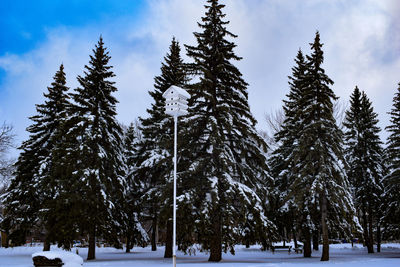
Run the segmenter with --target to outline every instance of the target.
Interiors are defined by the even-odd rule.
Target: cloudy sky
[[[77,88],[76,76],[82,74],[83,67],[88,61],[91,51],[101,34],[112,56],[111,63],[114,67],[118,91],[116,96],[120,102],[118,106],[118,119],[127,124],[139,116],[146,116],[146,110],[152,102],[147,92],[152,89],[154,75],[158,75],[161,61],[168,48],[173,35],[183,44],[195,44],[193,32],[199,30],[197,24],[204,12],[204,0],[69,0],[38,0],[34,1],[8,0],[2,2],[0,13],[0,122],[5,121],[14,125],[19,142],[27,137],[25,129],[30,123],[28,117],[35,114],[35,104],[44,102],[42,94],[50,84],[53,76],[60,64],[64,62],[69,88]],[[258,121],[258,129],[266,129],[264,114],[279,109],[288,90],[287,77],[290,73],[294,58],[299,48],[308,53],[316,31],[320,31],[325,57],[324,67],[327,73],[335,82],[333,89],[342,101],[347,102],[355,85],[364,90],[373,102],[383,129],[389,122],[389,117],[386,113],[391,109],[392,99],[400,79],[400,1],[393,0],[225,0],[227,17],[230,22],[227,29],[238,35],[236,53],[244,59],[237,64],[248,84],[250,108]]]

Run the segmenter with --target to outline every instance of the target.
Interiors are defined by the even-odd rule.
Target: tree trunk
[[[329,261],[329,239],[327,221],[327,199],[325,193],[323,193],[321,197],[321,221],[322,233],[323,247],[322,252],[321,261]]]
[[[362,208],[362,215],[363,237],[363,246],[369,247],[369,242],[368,225],[366,211],[364,207],[363,206]],[[362,205],[364,206],[364,204]]]
[[[313,239],[312,237],[313,243],[313,250],[318,251],[319,249],[319,231],[317,230],[315,231],[313,231]]]
[[[131,249],[131,234],[129,230],[126,237],[126,253],[130,253]]]
[[[171,219],[170,218],[167,222],[166,237],[166,242],[165,249],[164,258],[172,258],[173,250],[172,252],[173,248],[172,244],[173,242],[173,223]]]
[[[286,246],[286,238],[287,234],[286,227],[284,227],[283,230],[283,246]]]
[[[89,244],[87,260],[91,260],[95,259],[95,244],[96,230],[95,226],[92,226],[92,228],[89,232]]]
[[[266,239],[264,238],[263,237],[261,241],[262,245],[261,251],[267,251],[265,250],[269,249],[269,247]]]
[[[10,244],[10,237],[9,239],[8,234],[5,234],[6,238],[5,236],[6,240],[6,243],[4,247],[7,248],[9,248]]]
[[[219,209],[218,209],[214,212],[213,227],[212,225],[213,231],[213,235],[211,236],[210,245],[210,256],[208,260],[208,261],[217,262],[221,261],[222,257],[222,236],[221,215]]]
[[[377,252],[381,252],[381,231],[380,226],[381,228],[379,221],[377,224]]]
[[[151,241],[152,251],[156,251],[157,249],[157,239],[156,241],[157,233],[157,217],[154,217],[152,223],[152,234]]]
[[[50,251],[50,243],[47,239],[47,237],[44,242],[43,252],[44,251]]]
[[[369,204],[368,211],[368,225],[369,229],[368,246],[368,253],[374,253],[374,249],[373,247],[374,243],[373,232],[373,222],[372,209],[371,204]]]
[[[307,230],[303,231],[304,241],[303,256],[306,257],[311,257],[312,252],[311,243],[311,237],[309,229],[305,229]]]
[[[294,227],[293,226],[291,230],[292,230],[293,239],[295,248],[298,248],[297,237],[296,236],[296,232]]]
[[[5,234],[1,233],[0,231],[0,234],[2,234],[2,243],[4,238],[4,242],[3,245],[5,248],[9,248],[9,238],[7,233],[3,233]]]
[[[45,238],[44,241],[43,251],[50,251],[50,249],[49,234],[46,228],[43,229],[44,231]],[[31,240],[31,247],[33,242],[33,237]]]

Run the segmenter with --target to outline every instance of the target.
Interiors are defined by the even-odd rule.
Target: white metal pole
[[[176,183],[177,163],[177,120],[178,116],[174,116],[174,174],[173,187],[174,185],[173,192],[173,266],[176,267]]]

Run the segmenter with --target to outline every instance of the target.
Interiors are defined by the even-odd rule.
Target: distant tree
[[[281,132],[285,119],[285,113],[283,109],[279,109],[269,113],[265,113],[265,120],[267,128],[266,131],[262,132],[264,138],[270,150],[269,151],[270,153],[276,149],[279,145],[279,144],[275,138],[275,136],[280,130]]]
[[[136,171],[136,178],[141,180],[143,197],[143,212],[151,220],[152,224],[151,244],[153,252],[157,249],[156,242],[156,238],[158,234],[158,227],[160,223],[165,226],[172,214],[172,185],[169,180],[172,166],[173,122],[171,118],[165,113],[165,100],[162,95],[167,89],[173,85],[180,86],[185,86],[187,79],[186,71],[180,53],[180,47],[178,42],[173,38],[167,54],[164,58],[164,62],[161,65],[161,75],[155,77],[154,90],[148,92],[154,100],[150,109],[147,110],[149,117],[140,119],[141,125],[142,139],[135,144],[136,153],[135,157]],[[172,257],[172,240],[168,240],[165,253],[165,257]]]
[[[8,155],[9,149],[13,147],[14,143],[14,138],[15,136],[13,132],[13,128],[11,125],[4,122],[0,127],[0,228],[4,219],[3,214],[3,197],[2,197],[6,190],[9,185],[12,175],[13,169],[13,164]]]
[[[136,143],[141,142],[142,139],[138,121],[135,121],[135,123],[131,123],[125,132],[124,143],[124,157],[125,155],[127,169],[126,174],[127,191],[125,200],[122,204],[126,210],[126,218],[124,222],[126,241],[126,252],[129,253],[134,244],[146,244],[149,238],[141,223],[142,219],[142,205],[141,201],[143,184],[135,175],[136,166],[135,165],[136,152],[135,147]]]
[[[21,238],[40,223],[44,226],[43,230],[46,236],[44,250],[49,250],[52,239],[55,233],[51,228],[51,224],[47,217],[50,203],[57,193],[55,185],[57,180],[54,176],[54,161],[53,156],[54,149],[59,141],[58,137],[61,131],[62,126],[67,116],[66,111],[69,104],[67,92],[66,79],[64,71],[64,67],[62,63],[59,69],[54,76],[54,80],[48,90],[44,95],[46,101],[42,104],[36,105],[37,115],[30,118],[34,123],[26,129],[30,134],[28,140],[24,141],[20,148],[22,150],[15,166],[16,170],[5,198],[5,207],[6,221],[11,232],[10,236],[11,240],[16,234]]]
[[[242,75],[232,62],[242,59],[234,53],[235,43],[229,39],[237,37],[226,29],[228,22],[223,20],[225,16],[222,11],[224,6],[216,0],[207,0],[205,15],[199,24],[202,31],[194,33],[197,42],[196,46],[186,46],[187,54],[193,61],[188,70],[195,74],[196,82],[190,86],[191,99],[189,116],[185,120],[188,131],[185,138],[186,149],[182,150],[181,160],[190,163],[184,174],[178,195],[178,213],[188,219],[180,229],[186,232],[195,232],[197,241],[210,253],[209,261],[221,261],[223,251],[234,252],[234,245],[245,240],[248,235],[253,236],[253,243],[265,239],[273,225],[266,217],[264,203],[271,180],[267,169],[265,156],[267,149],[266,144],[255,128],[256,121],[250,111],[248,103],[247,83],[243,80]]]
[[[14,141],[15,135],[13,132],[13,126],[4,122],[0,127],[0,188],[2,185],[4,186],[8,185],[9,181],[11,178],[13,166],[12,167],[13,163],[8,154],[9,150],[14,146]]]
[[[347,173],[352,187],[355,198],[355,205],[359,213],[359,218],[362,224],[364,232],[364,240],[368,248],[369,254],[374,252],[373,246],[374,242],[373,234],[373,230],[380,219],[377,217],[383,190],[382,183],[382,167],[383,151],[379,135],[380,129],[377,125],[377,115],[373,110],[371,103],[365,93],[361,92],[356,86],[350,100],[350,109],[346,112],[346,116],[344,124],[346,128],[345,135],[345,142],[346,146],[345,153],[348,164],[348,169]]]
[[[116,119],[116,107],[117,101],[113,94],[118,90],[110,79],[115,76],[109,63],[110,56],[104,45],[102,37],[101,36],[90,58],[89,64],[85,66],[84,76],[78,76],[79,87],[75,89],[71,96],[74,101],[71,106],[68,124],[67,145],[64,149],[65,153],[65,164],[70,173],[66,173],[62,182],[66,183],[65,187],[71,188],[75,203],[78,223],[82,233],[88,234],[89,240],[88,260],[95,259],[95,243],[96,237],[102,237],[116,243],[117,232],[126,217],[123,209],[118,208],[118,204],[123,202],[126,193],[125,166],[123,151],[123,133],[120,125]]]
[[[393,105],[392,110],[388,113],[391,115],[390,124],[386,129],[390,134],[388,138],[386,153],[387,151],[388,174],[384,177],[385,194],[384,198],[387,203],[387,205],[384,216],[385,230],[385,238],[393,240],[400,238],[400,83],[393,99]]]
[[[286,118],[285,119],[285,114],[284,110],[280,108],[280,109],[266,113],[265,114],[265,120],[267,129],[261,131],[261,134],[266,141],[269,148],[269,153],[275,150],[280,145],[275,138],[275,136],[278,132],[282,130],[282,127]],[[333,107],[334,117],[340,129],[343,129],[343,123],[345,115],[345,111],[348,109],[346,103],[340,100],[334,101]]]
[[[333,103],[333,115],[340,130],[341,128],[342,132],[344,127],[343,123],[345,119],[347,108],[348,110],[348,106],[347,103],[339,99]]]

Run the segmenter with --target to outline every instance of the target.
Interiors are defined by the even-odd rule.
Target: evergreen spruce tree
[[[40,208],[40,201],[38,200],[37,189],[35,178],[35,174],[38,170],[38,163],[36,159],[36,152],[33,146],[33,140],[30,138],[18,148],[22,150],[15,165],[15,175],[12,179],[7,191],[3,196],[4,210],[4,219],[2,222],[2,228],[6,231],[8,239],[12,241],[13,244],[20,245],[24,244],[28,233],[37,226],[38,220],[38,212]],[[33,125],[27,128],[32,129]]]
[[[141,217],[142,205],[141,201],[142,191],[142,184],[140,180],[136,178],[135,174],[136,168],[135,164],[136,152],[135,148],[136,144],[141,141],[141,134],[137,124],[131,123],[125,132],[124,145],[124,153],[127,167],[126,174],[127,191],[126,198],[123,204],[125,206],[126,210],[125,230],[124,230],[126,238],[126,252],[129,253],[134,244],[145,244],[148,240],[148,236],[141,223]]]
[[[118,204],[122,202],[126,193],[125,166],[123,151],[122,129],[116,118],[116,107],[117,101],[113,95],[118,90],[110,79],[115,76],[112,70],[112,66],[108,65],[110,58],[109,53],[104,46],[101,36],[90,58],[89,64],[85,66],[84,76],[77,76],[80,86],[70,95],[74,101],[70,109],[70,117],[68,123],[68,141],[69,147],[65,148],[66,153],[65,157],[69,172],[63,182],[68,183],[64,186],[72,189],[79,215],[74,219],[79,221],[79,227],[82,233],[88,234],[89,240],[88,260],[95,259],[95,238],[100,236],[116,241],[115,229],[121,228],[122,220],[126,218],[124,210],[119,208]]]
[[[152,234],[151,238],[152,250],[156,250],[156,240],[158,227],[161,222],[164,227],[172,216],[172,202],[171,198],[172,194],[171,174],[173,149],[173,121],[165,112],[165,100],[162,95],[171,85],[181,86],[185,86],[187,80],[185,68],[183,61],[180,55],[180,47],[178,42],[173,38],[167,54],[164,58],[164,62],[161,66],[161,75],[154,78],[154,90],[149,92],[154,101],[150,109],[147,110],[149,117],[140,119],[143,139],[136,144],[136,156],[135,163],[137,167],[136,173],[137,179],[141,179],[143,186],[143,193],[144,211],[152,222]],[[172,257],[172,239],[167,241],[165,257]]]
[[[377,223],[381,219],[377,217],[379,212],[382,190],[382,164],[383,152],[379,135],[380,129],[377,125],[377,115],[373,110],[371,103],[365,93],[361,91],[356,87],[351,97],[350,102],[351,107],[346,113],[344,125],[346,127],[345,138],[346,148],[345,152],[348,165],[348,176],[352,187],[355,200],[355,205],[359,213],[359,218],[362,223],[364,233],[363,237],[369,253],[374,253],[373,245],[374,243],[373,233],[373,229],[377,228]]]
[[[272,177],[274,177],[274,188],[271,194],[270,205],[275,218],[274,222],[277,226],[281,235],[290,230],[295,239],[297,233],[296,208],[293,204],[293,200],[288,197],[288,193],[289,187],[294,178],[293,165],[294,161],[293,156],[294,147],[298,144],[301,124],[296,119],[296,115],[300,113],[300,102],[303,96],[304,86],[304,81],[306,70],[306,64],[305,59],[301,50],[299,50],[295,60],[296,66],[292,68],[292,74],[289,78],[290,91],[284,103],[283,107],[285,118],[281,127],[281,130],[276,133],[274,137],[275,141],[278,145],[272,154],[269,163]],[[288,225],[293,227],[287,229]]]
[[[12,231],[19,230],[21,239],[30,230],[34,228],[39,223],[44,226],[44,230],[46,237],[44,250],[50,250],[50,241],[54,241],[54,236],[57,235],[57,230],[52,228],[51,222],[48,217],[49,213],[54,212],[51,208],[51,203],[58,192],[56,187],[57,179],[54,175],[54,151],[59,141],[59,137],[63,125],[67,117],[67,108],[69,104],[67,92],[66,79],[63,66],[62,64],[54,76],[54,80],[48,88],[48,93],[44,94],[45,99],[45,103],[35,106],[38,114],[30,118],[34,123],[26,129],[30,134],[29,139],[23,143],[21,147],[21,153],[16,164],[15,178],[12,181],[5,199],[6,205],[7,222]],[[9,236],[13,239],[13,233]]]
[[[390,124],[386,129],[390,134],[387,142],[388,168],[388,174],[384,177],[385,195],[385,200],[387,204],[384,217],[385,229],[385,238],[393,240],[400,238],[400,82],[397,91],[393,99],[393,105],[392,110],[388,113],[391,115]]]
[[[194,33],[197,41],[197,46],[186,46],[188,55],[193,61],[189,70],[197,74],[198,82],[192,85],[190,90],[191,96],[189,116],[185,122],[188,127],[185,142],[187,146],[181,157],[190,162],[189,171],[185,173],[178,194],[178,214],[187,218],[186,225],[179,229],[195,231],[197,240],[205,249],[210,250],[209,261],[221,261],[223,251],[230,251],[234,254],[234,245],[243,240],[249,229],[255,236],[254,242],[264,239],[271,222],[265,217],[263,202],[266,198],[266,192],[270,177],[267,171],[265,154],[267,148],[264,140],[260,137],[255,128],[256,121],[250,112],[248,101],[247,85],[238,69],[233,65],[233,61],[242,59],[234,53],[235,44],[227,39],[237,37],[226,29],[227,22],[222,19],[226,16],[222,12],[223,5],[216,0],[208,0],[205,16],[198,25],[204,31]]]
[[[322,68],[323,56],[322,46],[319,33],[317,32],[314,42],[310,44],[312,52],[307,58],[304,95],[301,100],[299,111],[295,119],[302,124],[298,146],[294,150],[295,167],[294,172],[296,176],[290,186],[289,193],[298,209],[302,212],[300,216],[302,223],[302,235],[306,244],[310,242],[309,235],[321,227],[322,232],[323,248],[321,260],[325,261],[329,260],[329,232],[334,230],[346,234],[351,230],[354,210],[348,181],[343,169],[345,165],[342,148],[342,131],[337,127],[333,112],[333,101],[337,99],[330,87],[333,83]]]

